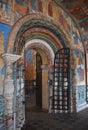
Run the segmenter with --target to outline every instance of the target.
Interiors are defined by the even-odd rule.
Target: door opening
[[[39,53],[37,53],[36,56],[36,106],[42,108],[42,71],[41,67],[42,63],[42,59]]]
[[[42,71],[41,67],[42,63],[42,58],[38,52],[34,50],[31,49],[30,48],[26,54],[26,70],[25,81],[25,85],[26,101],[26,107],[32,109],[34,108],[34,110],[37,108],[42,108]]]

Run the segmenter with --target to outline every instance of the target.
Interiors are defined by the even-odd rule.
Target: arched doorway
[[[42,58],[40,54],[36,50],[32,49],[28,49],[26,53],[26,62],[25,71],[26,69],[25,76],[25,91],[26,101],[26,105],[27,109],[29,108],[30,110],[34,110],[36,109],[37,111],[37,108],[41,108],[42,110],[42,92],[43,94],[42,89],[42,79],[43,81],[42,76]],[[48,94],[48,91],[47,92]]]
[[[43,63],[42,66],[42,84],[43,92],[46,93],[44,90],[45,90],[45,86],[47,86],[48,89],[48,85],[44,84],[46,83],[47,84],[47,81],[45,82],[46,78],[44,80],[45,74],[50,76],[46,79],[49,81],[49,83],[49,107],[47,107],[48,105],[46,105],[46,101],[48,101],[48,98],[46,99],[47,96],[44,96],[42,92],[42,108],[48,108],[49,108],[49,111],[52,112],[52,96],[53,98],[54,94],[51,94],[55,92],[55,94],[59,91],[54,91],[52,92],[53,85],[56,84],[53,82],[54,64],[54,56],[58,50],[64,48],[64,47],[68,47],[72,49],[76,49],[76,45],[74,45],[75,38],[74,33],[74,31],[78,36],[78,30],[75,32],[76,28],[75,24],[67,16],[59,6],[56,8],[55,4],[50,4],[46,2],[48,4],[44,4],[44,8],[41,3],[39,8],[40,8],[41,13],[33,10],[33,12],[31,12],[32,10],[30,6],[30,10],[31,10],[29,14],[24,16],[19,19],[14,25],[10,34],[10,37],[8,41],[8,44],[6,52],[15,55],[24,55],[23,48],[25,48],[25,44],[28,42],[30,42],[31,46],[36,49],[38,48],[42,50],[47,55],[48,63],[47,65]],[[78,97],[75,95],[78,95],[77,84],[75,78],[77,75],[77,71],[76,73],[75,75],[74,73],[72,79],[74,83],[75,84],[71,83],[71,88],[69,93],[72,95],[68,96],[68,99],[70,99],[70,103],[74,103],[72,104],[70,104],[72,108],[72,111],[77,111],[76,109],[78,105],[77,103]],[[13,71],[12,68],[11,63],[7,63],[7,68],[6,77],[8,77],[6,80],[6,90],[11,87],[14,91],[15,90],[16,84],[19,79],[18,80],[16,76],[14,79],[11,77],[13,76],[8,76],[8,71],[10,70],[11,74],[14,70],[18,70],[17,65]],[[8,104],[9,112],[11,112],[11,110],[13,114],[12,105],[14,104],[13,101],[13,97],[17,98],[15,97],[19,96],[13,93],[13,91],[12,91],[9,96],[9,92],[7,96],[7,90],[6,92],[6,98],[8,98],[10,96],[11,105],[9,101],[7,104]],[[61,106],[59,98],[63,97],[59,95],[55,95],[58,99],[59,100],[58,103],[59,107],[58,108],[63,107],[64,109],[65,105],[65,99],[63,98],[62,102],[63,102],[62,106]],[[77,67],[77,63],[75,61],[76,58],[75,57],[71,67],[73,72],[76,71]],[[54,102],[54,109],[57,109],[57,101],[55,99]],[[81,47],[79,44],[81,43],[80,38],[81,37],[78,37],[79,41],[80,41],[77,46]],[[64,88],[62,93],[62,91],[61,90],[61,94],[65,95]],[[59,79],[58,77],[58,84],[59,84],[60,77]],[[57,80],[57,77],[54,77],[55,80]],[[64,20],[66,24],[63,23],[63,19]],[[72,50],[73,55],[74,54],[74,50]],[[58,86],[58,90],[60,90],[60,87]],[[13,80],[15,82],[13,86]],[[79,92],[79,98],[81,94]],[[18,85],[17,83],[17,87],[18,89]],[[57,90],[57,86],[55,86],[56,88]],[[42,60],[44,58],[43,56]],[[62,73],[64,73],[63,70]],[[47,7],[49,6],[50,8]],[[16,103],[15,106],[16,108]],[[33,43],[33,47],[32,45]]]
[[[43,51],[40,45],[39,47],[39,43],[34,44],[30,42],[28,43],[30,44],[26,43],[25,48],[25,55],[26,59],[25,64],[25,71],[26,75],[25,80],[25,87],[26,93],[25,97],[26,105],[25,103],[26,107],[25,111],[26,117],[26,121],[30,119],[31,113],[39,111],[39,110],[46,111],[48,112],[49,110],[50,105],[49,100],[49,87],[48,80],[50,79],[49,74],[49,59],[51,55],[53,59],[53,54],[49,52],[49,48],[48,47],[45,54],[45,49],[47,48],[43,48]]]
[[[54,64],[54,59],[55,55],[59,48],[60,49],[66,47],[66,40],[64,36],[63,38],[62,32],[60,32],[59,28],[53,23],[50,22],[52,21],[47,22],[47,20],[44,20],[44,21],[38,18],[38,20],[35,15],[35,18],[27,21],[23,25],[18,31],[14,42],[13,49],[10,49],[8,45],[8,47],[7,52],[14,53],[12,54],[17,54],[23,56],[23,60],[25,60],[25,56],[24,58],[25,53],[29,48],[31,49],[35,49],[39,53],[42,58],[42,92],[42,108],[45,109],[49,110],[49,112],[53,112],[52,102],[53,98],[53,82]],[[24,62],[23,64],[25,65]],[[32,25],[31,23],[32,21]],[[46,78],[47,76],[47,80]],[[47,89],[47,93],[46,91]]]
[[[31,62],[31,61],[29,62],[33,63],[34,61],[35,66],[33,66],[33,68],[31,66],[30,67],[26,67],[29,69],[29,72],[27,70],[27,73],[31,73],[30,74],[31,76],[30,76],[31,81],[29,82],[33,81],[31,82],[36,82],[31,84],[35,84],[35,92],[34,96],[35,94],[34,105],[37,106],[41,106],[42,109],[45,110],[49,111],[50,104],[49,101],[49,90],[48,79],[49,81],[51,77],[49,75],[50,71],[49,73],[50,69],[49,67],[50,63],[52,67],[53,64],[54,58],[54,53],[52,49],[45,41],[37,39],[33,39],[35,40],[32,40],[26,43],[25,46],[24,50],[25,54],[25,55],[29,53],[26,53],[30,50],[34,51],[34,57],[32,54],[32,59],[36,59],[35,60]],[[36,73],[35,75],[37,76],[33,76],[31,75],[34,73],[32,72]],[[29,60],[31,60],[30,56],[28,56],[27,56]],[[31,71],[29,68],[32,68]],[[28,75],[26,76],[28,79]],[[31,77],[32,77],[34,78],[32,79],[31,79]],[[36,71],[36,72],[33,71],[37,70]],[[31,101],[33,104],[32,100]],[[30,53],[28,54],[30,55]],[[39,88],[40,86],[40,90]]]

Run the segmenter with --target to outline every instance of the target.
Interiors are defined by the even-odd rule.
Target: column
[[[17,85],[16,91],[16,95],[15,93],[16,97],[16,101],[17,99],[16,104],[16,121],[17,123],[16,122],[17,130],[22,128],[25,122],[25,105],[24,100],[25,102],[25,98],[24,95],[25,97],[24,88],[24,80],[23,76],[24,72],[24,64],[21,64],[20,61],[22,59],[18,60],[17,67],[17,79],[16,80],[17,84],[16,87]]]
[[[49,93],[48,80],[48,66],[44,64],[43,66],[42,64],[42,108],[48,110],[49,106]]]
[[[52,113],[53,111],[53,83],[54,69],[54,65],[50,65],[48,66],[49,72],[48,84],[49,86],[49,113]]]
[[[6,69],[5,79],[4,83],[5,81],[4,85],[5,83],[4,90],[4,96],[6,100],[6,107],[5,114],[12,117],[13,115],[14,109],[13,111],[13,106],[14,100],[13,101],[14,97],[15,88],[13,82],[13,63],[16,62],[20,57],[21,59],[21,56],[12,54],[8,54],[6,53],[2,55],[2,57],[4,61]],[[8,126],[11,126],[12,124],[12,128],[13,126],[11,121],[9,121],[8,124]],[[13,128],[12,129],[13,130]]]

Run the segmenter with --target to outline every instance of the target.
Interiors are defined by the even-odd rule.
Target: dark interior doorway
[[[42,67],[41,69],[42,62],[42,58],[38,52],[36,55],[36,106],[40,108],[42,108]]]
[[[26,65],[26,70],[25,85],[25,92],[26,108],[28,109],[25,109],[29,111],[32,110],[37,110],[37,108],[40,109],[42,108],[42,67],[41,69],[42,63],[42,59],[41,55],[37,52],[36,51],[35,56],[32,57],[33,63],[33,65],[30,65],[30,60],[29,62],[29,64],[27,67]],[[34,73],[33,73],[34,67],[36,68],[35,71],[35,73]],[[34,80],[34,76],[33,76],[34,74],[36,75]],[[26,61],[27,63],[28,65],[28,61]],[[29,56],[28,59],[29,60]]]

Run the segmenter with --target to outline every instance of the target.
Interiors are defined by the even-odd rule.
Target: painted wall
[[[0,55],[6,51],[6,47],[8,39],[9,34],[11,29],[11,26],[8,26],[4,24],[0,24]],[[2,59],[0,56],[0,87],[1,91],[0,89],[0,95],[2,93],[3,81],[5,71],[4,66],[4,64]]]
[[[85,86],[79,86],[78,89],[78,95],[77,99],[78,97],[77,103],[79,106],[85,103],[86,101],[86,90]]]
[[[81,86],[81,88],[78,88],[78,93],[77,94],[78,94],[81,88],[85,91],[85,89],[82,88],[82,86],[85,86],[85,56],[84,56],[84,48],[83,49],[82,41],[78,30],[74,22],[71,20],[71,18],[68,16],[66,12],[64,12],[64,10],[62,10],[63,9],[54,3],[54,1],[51,2],[51,0],[41,0],[42,4],[41,4],[41,8],[44,8],[42,9],[43,15],[47,16],[47,18],[50,18],[55,20],[56,24],[59,26],[62,31],[65,35],[68,40],[70,45],[69,45],[74,56],[74,61],[73,60],[71,65],[73,65],[75,67],[75,70],[76,70],[76,78],[77,78],[77,84],[75,83],[78,87]],[[8,3],[7,0],[0,0],[0,22],[2,22],[2,23],[10,24],[11,25],[13,20],[13,24],[16,23],[16,21],[27,14],[30,14],[30,13],[40,13],[41,11],[38,10],[38,7],[39,7],[39,3],[38,3],[38,0],[30,0],[28,1],[28,0],[25,0],[25,1],[20,1],[20,0],[13,0],[13,2],[10,2],[10,0],[8,0]],[[10,30],[10,27],[9,26],[2,25],[2,24],[0,25],[0,29],[4,28],[3,29],[6,29],[4,30],[5,34],[2,33],[3,30],[1,30],[1,32],[0,32],[0,38],[1,38],[0,42],[1,42],[1,45],[2,47],[1,47],[1,51],[0,52],[3,52],[5,47],[6,47],[6,42],[3,41],[7,39]],[[0,74],[3,72],[4,73],[4,71],[1,71],[5,69],[2,69],[3,68],[3,65],[1,61]],[[14,41],[14,37],[15,35],[13,34],[12,40],[11,38],[10,45],[13,44]],[[28,70],[27,70],[28,72],[32,72],[33,71],[33,68],[30,67],[27,67]],[[14,32],[17,32],[18,30],[17,30],[19,27],[16,28]],[[52,16],[49,16],[51,13],[52,12]],[[25,20],[22,21],[22,24],[23,24],[23,22],[25,22]],[[21,23],[19,22],[19,26],[20,26]],[[29,66],[28,62],[27,62],[27,65]],[[51,2],[51,5],[49,6],[50,3]],[[32,70],[29,70],[29,68]],[[11,48],[11,46],[9,48]],[[4,47],[3,44],[4,44]],[[28,74],[27,77],[28,77]],[[52,20],[51,21],[52,22]]]
[[[86,54],[86,58],[87,68],[87,87],[88,85],[88,51]]]
[[[85,85],[85,55],[83,51],[78,50],[74,50],[74,53],[76,57],[77,69],[76,67],[77,73],[77,84],[80,85]]]
[[[29,49],[26,54],[26,78],[25,76],[26,80],[36,80],[36,52],[33,50],[31,50]]]
[[[51,13],[52,11],[52,15],[51,18],[54,18],[55,20],[61,28],[64,33],[65,33],[66,37],[70,40],[72,49],[77,49],[81,48],[82,50],[82,44],[79,32],[77,28],[74,23],[64,10],[55,3],[54,1],[50,0],[45,1],[41,0],[24,0],[26,1],[13,0],[13,2],[10,2],[10,0],[8,0],[8,2],[5,0],[4,1],[0,0],[1,7],[2,7],[0,11],[1,17],[0,21],[3,23],[3,22],[8,23],[6,19],[8,15],[8,17],[10,17],[9,25],[10,23],[11,25],[13,20],[14,21],[13,24],[19,19],[24,16],[24,15],[33,13],[37,13],[41,12],[42,9],[42,13],[45,13],[43,14],[49,16]],[[3,21],[2,18],[5,16],[3,16],[2,11],[6,12],[8,14]],[[5,5],[5,6],[3,5],[4,3]],[[40,7],[40,11],[39,9]]]
[[[0,0],[0,21],[7,24],[11,24],[11,20],[12,12],[12,2],[9,0],[8,1],[7,3],[7,0]]]

